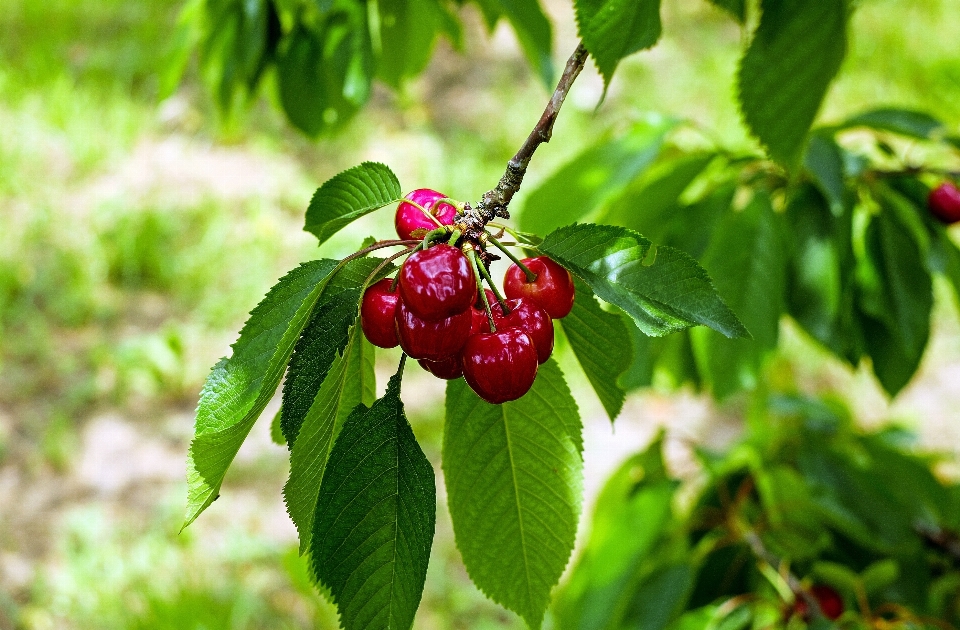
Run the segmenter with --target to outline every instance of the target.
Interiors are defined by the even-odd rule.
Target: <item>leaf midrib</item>
[[[504,423],[505,437],[507,444],[507,451],[510,462],[511,479],[513,487],[518,518],[518,524],[520,535],[526,581],[528,604],[531,605],[534,600],[531,588],[531,580],[529,562],[527,554],[526,535],[524,529],[523,516],[520,504],[520,488],[517,480],[515,463],[506,406],[501,405],[501,413]]]

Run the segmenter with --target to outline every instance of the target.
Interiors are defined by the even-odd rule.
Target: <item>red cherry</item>
[[[415,359],[439,360],[444,357],[458,353],[463,347],[470,333],[472,322],[472,314],[466,310],[444,319],[436,320],[426,320],[419,317],[408,308],[406,302],[401,298],[396,310],[395,322],[400,345],[407,354]]]
[[[531,388],[536,377],[538,365],[536,349],[529,335],[520,328],[506,328],[493,333],[481,333],[469,337],[461,355],[463,364],[464,377],[472,389],[483,399],[492,404],[499,404],[520,398]]]
[[[425,233],[436,228],[437,224],[432,221],[417,207],[409,203],[400,202],[395,217],[395,228],[400,239],[407,240],[422,238]],[[417,203],[432,214],[442,225],[453,225],[455,221],[456,208],[450,204],[444,203],[438,205],[437,201],[447,196],[442,193],[427,188],[415,190],[407,194],[404,198]]]
[[[461,377],[463,373],[462,363],[459,355],[452,355],[435,361],[423,359],[418,361],[421,367],[440,379],[451,380]]]
[[[552,320],[545,310],[525,298],[506,300],[509,312],[508,316],[503,316],[502,306],[497,302],[492,308],[495,324],[498,328],[520,328],[529,334],[537,351],[539,363],[544,363],[551,355],[554,344],[554,328]]]
[[[468,258],[457,248],[443,243],[412,254],[406,261],[399,272],[399,288],[404,304],[421,319],[436,320],[443,319],[467,310],[475,300],[477,287]]]
[[[928,198],[928,204],[932,214],[945,224],[951,224],[960,221],[960,190],[950,181],[942,183],[931,191]]]
[[[492,305],[496,302],[496,297],[492,290],[484,288],[483,290],[489,304]],[[478,293],[477,298],[474,304],[475,308],[482,310],[484,309],[484,304]]]
[[[392,279],[384,279],[372,285],[365,291],[362,301],[360,315],[361,327],[366,337],[373,345],[385,348],[396,347],[399,343],[395,325],[395,314],[400,295],[395,291],[390,291]]]
[[[470,311],[471,313],[472,322],[470,334],[489,333],[490,331],[488,322],[488,318],[484,309],[481,308],[471,307]],[[494,318],[496,321],[496,314],[494,314]]]
[[[541,256],[521,260],[537,276],[533,282],[528,282],[525,273],[515,263],[507,269],[504,281],[504,292],[508,298],[526,298],[543,308],[554,319],[565,317],[572,308],[575,292],[572,275],[566,269],[547,257]]]
[[[810,589],[810,593],[816,600],[824,616],[831,620],[835,620],[841,616],[845,610],[843,599],[837,591],[829,586],[820,584],[814,586]],[[799,615],[805,619],[809,618],[807,603],[802,598],[798,598],[794,606],[794,611]]]

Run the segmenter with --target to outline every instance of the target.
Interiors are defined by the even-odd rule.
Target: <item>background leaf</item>
[[[928,139],[937,131],[944,128],[943,122],[925,112],[893,108],[879,108],[854,116],[843,123],[840,128],[845,128],[862,126],[883,131],[888,131],[907,136],[923,139]]]
[[[724,10],[742,24],[746,21],[746,0],[708,0],[714,5]]]
[[[500,405],[490,405],[479,398],[461,378],[447,383],[446,420],[443,448],[443,467],[456,541],[471,579],[488,597],[521,615],[533,629],[539,627],[553,587],[557,584],[573,549],[582,496],[582,431],[578,410],[555,361],[543,363],[531,391],[519,400]]]
[[[214,366],[201,392],[196,418],[195,435],[190,447],[187,464],[188,498],[185,526],[189,524],[216,499],[225,473],[251,428],[276,390],[298,337],[306,324],[317,300],[338,261],[318,260],[303,264],[283,277],[252,312],[233,347],[232,357],[222,359]]]
[[[829,85],[839,69],[846,52],[847,0],[763,0],[761,19],[752,41],[742,60],[738,76],[739,99],[745,122],[752,132],[767,148],[772,157],[790,170],[799,160],[807,133],[813,123]]]
[[[626,228],[588,224],[576,224],[549,233],[539,249],[584,280],[597,296],[627,312],[646,335],[659,336],[698,324],[706,325],[730,337],[747,337],[749,333],[722,300],[702,267],[685,253],[668,247],[658,247],[652,261],[648,259],[652,243],[637,233]]]
[[[365,162],[360,165],[342,172],[325,182],[315,193],[306,212],[306,222],[304,230],[313,233],[321,244],[349,223],[375,210],[400,200],[402,193],[399,182],[391,170],[385,165],[372,162]]]
[[[618,379],[631,365],[633,360],[628,325],[621,316],[603,310],[590,289],[582,280],[575,278],[576,298],[571,312],[561,320],[555,320],[562,328],[573,351],[611,421],[619,415],[625,399],[625,391],[618,385]]]
[[[604,79],[607,86],[620,60],[631,54],[654,45],[661,35],[660,0],[576,0],[575,5],[579,33]]]
[[[390,380],[385,395],[369,408],[357,406],[347,419],[331,453],[317,501],[311,550],[311,567],[318,581],[329,589],[338,608],[341,623],[345,630],[410,628],[421,598],[435,529],[436,507],[436,489],[433,469],[420,448],[407,421],[400,398],[401,368]]]
[[[811,175],[816,185],[828,201],[831,212],[836,216],[843,216],[847,200],[847,189],[845,181],[844,162],[842,150],[828,133],[819,132],[811,135],[804,158],[804,167]]]

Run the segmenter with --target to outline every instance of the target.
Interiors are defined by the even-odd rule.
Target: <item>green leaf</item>
[[[660,336],[698,324],[706,325],[730,337],[748,337],[749,333],[720,297],[703,268],[685,253],[668,247],[660,247],[651,253],[651,242],[632,230],[618,227],[589,224],[574,224],[548,234],[539,249],[585,281],[597,296],[630,314],[642,332],[651,336]]]
[[[919,247],[893,213],[885,211],[874,218],[867,230],[866,237],[867,252],[871,267],[877,277],[872,281],[861,274],[861,296],[859,305],[862,310],[866,348],[872,359],[874,372],[887,393],[894,397],[908,382],[918,367],[927,343],[930,331],[930,314],[933,301],[932,282]]]
[[[829,85],[839,69],[846,52],[847,0],[763,0],[761,20],[753,39],[741,62],[738,78],[739,99],[744,119],[751,131],[767,148],[772,157],[789,169],[794,168],[800,158],[806,136],[816,116]]]
[[[632,364],[632,347],[630,341],[630,332],[625,321],[619,315],[603,310],[590,289],[583,281],[575,278],[576,297],[572,310],[565,318],[557,321],[561,326],[573,351],[611,421],[619,415],[625,399],[625,392],[618,384],[618,379]]]
[[[398,201],[403,197],[399,182],[391,170],[381,163],[365,162],[360,165],[342,172],[327,181],[315,192],[307,210],[304,230],[314,234],[321,244],[341,229],[353,221],[382,207]]]
[[[406,418],[400,396],[401,368],[390,380],[385,395],[368,408],[358,405],[346,420],[330,455],[317,500],[311,549],[311,568],[319,583],[328,588],[338,608],[341,623],[345,630],[410,628],[421,598],[435,529],[436,491],[433,468],[422,452]]]
[[[650,165],[660,152],[666,134],[676,126],[677,120],[654,116],[632,127],[630,131],[612,140],[604,140],[585,150],[559,170],[529,195],[518,222],[521,229],[542,234],[586,217],[600,208],[609,200],[621,193],[627,185]]]
[[[661,35],[660,0],[576,0],[575,5],[579,34],[608,86],[620,60],[631,54],[654,45]]]
[[[233,347],[233,356],[221,360],[214,366],[202,389],[196,416],[195,436],[191,444],[187,464],[188,498],[185,526],[189,524],[216,499],[225,473],[251,428],[276,390],[297,340],[308,321],[315,304],[338,261],[333,260],[318,260],[303,264],[283,277],[252,312]]]
[[[283,490],[287,510],[299,533],[301,555],[309,548],[313,532],[314,511],[327,462],[341,428],[351,412],[360,405],[368,406],[373,403],[376,389],[374,367],[375,355],[373,346],[367,342],[359,327],[355,324],[350,330],[347,344],[333,362],[303,421],[290,455],[290,474]]]
[[[287,442],[283,434],[281,427],[281,410],[278,410],[271,422],[270,430],[271,440],[273,443],[281,446],[286,446]]]
[[[880,108],[860,114],[849,119],[840,125],[840,128],[860,127],[866,127],[877,130],[888,131],[902,135],[923,139],[929,139],[938,131],[944,128],[943,122],[924,112],[893,108]]]
[[[811,175],[816,185],[829,202],[830,211],[838,217],[844,214],[847,203],[847,189],[844,179],[844,158],[841,149],[830,135],[823,133],[815,133],[811,135],[804,159],[804,167]]]
[[[717,223],[732,207],[737,188],[737,182],[729,180],[721,183],[701,199],[688,205],[683,205],[676,208],[671,220],[665,221],[661,243],[682,250],[694,258],[699,260],[710,245]]]
[[[377,75],[395,89],[399,89],[405,79],[418,75],[425,69],[430,59],[439,30],[443,22],[443,7],[435,0],[379,0],[378,5],[380,17],[382,49],[377,61]]]
[[[547,88],[553,89],[554,70],[552,60],[552,29],[550,21],[544,13],[538,0],[477,0],[485,16],[488,26],[492,30],[500,16],[506,16],[510,22],[529,62]]]
[[[719,289],[741,315],[754,338],[750,339],[727,340],[712,330],[702,329],[691,331],[700,372],[711,387],[715,396],[721,399],[741,389],[752,389],[756,386],[766,353],[776,347],[785,291],[785,259],[778,221],[767,194],[758,192],[751,203],[741,212],[727,214],[721,222],[703,261]]]
[[[301,335],[290,360],[283,388],[283,404],[281,410],[281,428],[289,448],[293,448],[302,423],[313,405],[318,392],[336,358],[348,344],[348,334],[357,317],[362,288],[367,278],[382,261],[378,258],[360,258],[348,262],[340,272],[330,280],[314,311],[310,322]],[[372,281],[390,273],[394,267],[386,266]]]
[[[708,0],[714,5],[724,10],[740,23],[741,25],[745,23],[746,19],[746,0]]]
[[[471,579],[488,597],[521,615],[533,629],[539,627],[553,587],[557,584],[573,549],[581,504],[582,484],[582,429],[577,407],[554,360],[542,364],[532,390],[520,400],[493,406],[480,399],[461,378],[447,383],[446,416],[442,459],[449,504],[456,541]]]

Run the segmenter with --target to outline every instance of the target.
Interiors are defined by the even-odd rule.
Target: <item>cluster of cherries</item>
[[[508,268],[503,285],[506,298],[482,286],[476,258],[471,261],[460,247],[441,242],[417,250],[407,258],[395,279],[383,279],[366,289],[360,311],[362,331],[370,342],[384,349],[399,346],[411,357],[419,360],[421,366],[437,377],[448,380],[462,377],[483,400],[497,404],[521,398],[532,386],[539,366],[551,356],[554,342],[553,319],[565,317],[573,306],[574,288],[571,273],[547,257],[527,258]],[[440,201],[446,196],[426,188],[409,193],[398,207],[394,223],[401,240],[415,240],[439,225],[454,226],[458,212],[452,205]],[[468,254],[475,244],[465,243]]]

